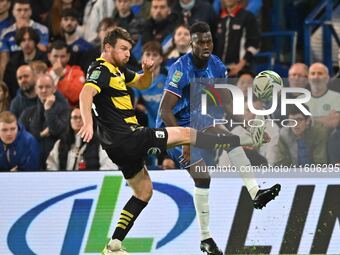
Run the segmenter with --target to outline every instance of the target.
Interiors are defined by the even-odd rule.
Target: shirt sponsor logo
[[[165,138],[165,132],[163,131],[156,131],[155,136],[156,134],[156,138]]]
[[[169,81],[169,86],[176,88],[178,88],[178,85],[175,83],[171,81],[170,83]]]

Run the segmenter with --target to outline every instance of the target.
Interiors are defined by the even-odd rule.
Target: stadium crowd
[[[87,69],[91,62],[100,56],[102,42],[106,34],[117,26],[125,28],[131,35],[135,42],[128,65],[131,70],[140,71],[142,57],[152,57],[156,67],[153,73],[154,79],[150,87],[144,91],[130,89],[139,123],[146,126],[154,127],[169,67],[180,57],[191,51],[189,26],[198,21],[204,21],[209,24],[214,38],[214,54],[220,58],[228,69],[228,76],[235,79],[235,86],[240,87],[246,96],[246,89],[252,86],[256,68],[256,55],[261,49],[261,34],[266,22],[261,16],[263,4],[270,1],[254,0],[90,0],[85,1],[73,0],[0,0],[0,144],[0,171],[71,170],[117,169],[95,138],[88,144],[83,143],[76,134],[82,124],[78,105],[80,92],[83,86]],[[317,62],[308,67],[300,60],[289,67],[287,86],[305,88],[311,91],[311,100],[306,104],[313,116],[305,116],[297,107],[288,107],[287,116],[281,116],[279,111],[267,117],[266,131],[271,138],[270,142],[258,148],[245,148],[253,165],[271,165],[300,166],[316,163],[340,164],[340,90],[339,71],[334,77],[330,77],[330,71],[324,64]],[[174,162],[165,155],[157,158],[149,157],[148,162],[151,169],[166,169],[175,167]],[[286,127],[270,120],[288,118],[297,122],[296,127]],[[244,120],[250,120],[256,118],[245,103]],[[255,108],[261,109],[267,105],[255,98],[253,102]],[[233,133],[238,134],[244,130],[234,126]],[[292,99],[300,94],[290,94]]]

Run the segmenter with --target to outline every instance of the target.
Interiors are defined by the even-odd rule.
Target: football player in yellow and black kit
[[[258,133],[243,137],[205,134],[188,127],[169,127],[157,129],[140,126],[136,118],[130,96],[127,91],[127,85],[139,89],[145,89],[149,87],[152,81],[152,72],[154,67],[152,59],[145,59],[142,63],[143,74],[138,74],[124,67],[129,60],[131,47],[133,42],[128,32],[118,27],[107,34],[103,42],[101,56],[89,67],[85,83],[80,95],[80,105],[81,113],[84,124],[79,133],[85,142],[89,142],[93,136],[93,123],[92,112],[96,120],[97,128],[97,134],[103,147],[112,161],[118,165],[129,185],[133,191],[133,195],[123,209],[111,240],[103,250],[103,254],[127,254],[122,248],[121,243],[133,225],[135,220],[147,204],[152,195],[152,183],[144,163],[147,154],[155,154],[162,153],[166,148],[186,144],[191,144],[197,147],[215,149],[243,145],[251,145],[262,142],[263,134]]]

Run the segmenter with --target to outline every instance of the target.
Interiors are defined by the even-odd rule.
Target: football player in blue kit
[[[169,73],[165,84],[164,91],[156,124],[157,128],[174,126],[191,127],[204,132],[227,135],[230,134],[226,127],[221,125],[213,126],[213,120],[212,116],[199,114],[200,112],[199,105],[195,105],[195,101],[196,95],[189,95],[199,89],[190,90],[190,86],[196,86],[195,79],[206,79],[227,78],[227,71],[221,60],[217,56],[212,55],[213,45],[213,40],[208,23],[201,22],[197,22],[190,27],[192,52],[183,56],[170,67]],[[210,255],[223,254],[215,242],[212,238],[209,228],[209,190],[211,178],[208,172],[204,171],[196,171],[201,167],[212,165],[216,165],[215,159],[216,153],[212,150],[201,149],[185,145],[166,150],[169,155],[176,163],[179,168],[187,169],[193,179],[195,184],[194,193],[194,202],[200,228],[201,240],[200,249]],[[260,189],[255,178],[249,175],[245,176],[241,175],[252,199],[255,208],[260,209],[277,196],[280,190],[280,185],[277,184],[268,189]],[[230,148],[228,154],[231,164],[239,169],[241,166],[249,166],[250,162],[241,146]],[[224,92],[219,94],[223,97],[223,110],[227,111],[228,116],[232,116],[232,99],[230,94]],[[192,100],[190,103],[190,96]]]

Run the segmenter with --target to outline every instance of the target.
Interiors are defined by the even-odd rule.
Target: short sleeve
[[[177,63],[173,64],[170,69],[165,83],[164,90],[168,91],[172,93],[181,98],[183,93],[183,90],[187,83],[186,78],[184,74],[184,71],[181,65]]]
[[[84,86],[90,86],[94,88],[100,93],[103,88],[109,87],[110,79],[111,76],[109,70],[104,66],[101,65],[94,68],[90,68],[86,76],[86,80]]]

